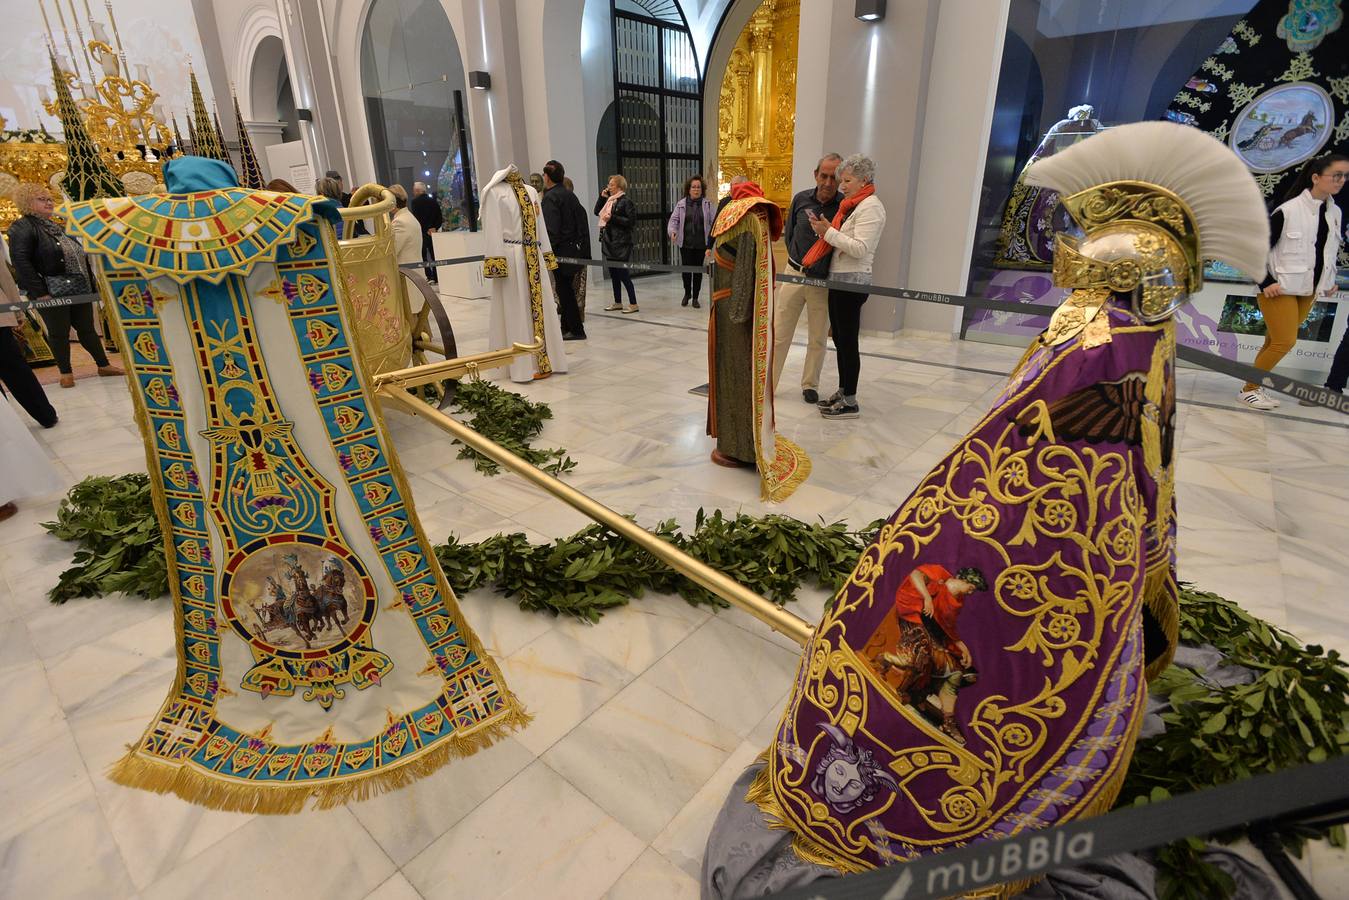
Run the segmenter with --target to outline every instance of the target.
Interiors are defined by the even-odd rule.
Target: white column
[[[814,168],[820,157],[829,152],[847,152],[834,146],[835,138],[825,134],[826,109],[829,99],[829,48],[833,15],[829,4],[802,2],[800,9],[797,69],[792,188],[794,194],[814,185]]]
[[[946,0],[941,5],[923,125],[919,180],[914,205],[917,227],[912,233],[908,287],[928,291],[963,294],[968,281],[970,255],[976,231],[981,188],[1011,0]],[[958,335],[962,316],[962,309],[908,301],[904,322],[905,329]]]
[[[317,177],[322,177],[324,170],[335,169],[342,173],[349,189],[362,175],[353,172],[347,146],[340,97],[341,93],[333,66],[323,9],[320,0],[280,0],[281,28],[292,89],[297,109],[308,109],[313,115],[312,121],[300,121],[299,126],[309,164]]]
[[[823,134],[840,154],[863,153],[877,162],[876,195],[886,207],[887,223],[874,260],[873,281],[879,285],[906,285],[909,265],[909,244],[914,225],[913,203],[917,188],[921,133],[935,36],[938,0],[912,0],[890,4],[887,16],[880,23],[864,23],[854,18],[852,3],[834,3],[828,58],[828,103]],[[862,328],[871,331],[894,332],[903,325],[904,309],[900,302],[886,297],[872,297],[863,309]],[[798,84],[805,74],[798,68]]]
[[[490,90],[469,90],[467,100],[472,110],[474,154],[480,184],[485,183],[493,172],[513,163],[525,171],[530,164],[527,131],[521,77],[519,33],[515,0],[464,0],[466,66],[469,71],[486,71],[491,77]]]

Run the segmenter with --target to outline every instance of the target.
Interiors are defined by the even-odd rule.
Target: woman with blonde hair
[[[22,216],[10,226],[8,233],[12,261],[16,271],[18,286],[31,300],[44,301],[94,292],[94,282],[85,253],[78,242],[53,220],[54,200],[47,187],[35,184],[20,184],[11,195]],[[70,330],[74,327],[81,345],[96,363],[98,375],[108,377],[123,375],[123,370],[110,364],[94,324],[94,304],[85,302],[38,309],[48,331],[48,342],[58,367],[61,388],[73,388],[75,384],[70,355]]]
[[[340,206],[344,205],[340,184],[336,179],[329,177],[323,177],[317,184],[316,189],[319,194],[335,202]],[[344,221],[338,221],[334,226],[337,239],[343,239]]]
[[[605,260],[626,262],[630,260],[633,246],[633,235],[637,213],[635,205],[626,193],[628,184],[624,176],[615,174],[611,176],[595,205],[594,212],[599,220],[602,256]],[[606,310],[633,313],[639,312],[630,270],[625,267],[612,267],[610,271],[613,295],[613,302]],[[622,287],[626,284],[630,306],[625,310],[622,304]]]

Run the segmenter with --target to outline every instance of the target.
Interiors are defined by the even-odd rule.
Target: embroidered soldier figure
[[[927,698],[935,691],[941,716],[940,727],[947,735],[964,744],[953,714],[958,687],[975,679],[973,659],[967,644],[960,638],[957,621],[966,597],[976,591],[987,591],[987,580],[977,568],[962,568],[954,575],[938,564],[920,565],[896,590],[893,613],[883,620],[863,649],[863,655],[894,690],[901,703],[913,705],[924,714],[928,713]]]

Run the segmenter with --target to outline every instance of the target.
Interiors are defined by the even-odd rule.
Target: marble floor
[[[321,897],[327,900],[523,897],[695,898],[704,839],[730,784],[768,741],[797,659],[792,645],[741,613],[695,610],[676,598],[647,596],[589,626],[521,611],[508,601],[481,590],[461,598],[467,616],[537,719],[521,733],[402,791],[333,811],[270,818],[210,812],[178,800],[114,786],[102,774],[154,715],[174,674],[172,613],[166,601],[111,597],[52,607],[43,597],[71,556],[71,548],[36,527],[56,510],[57,496],[27,502],[0,530],[0,665],[7,689],[0,710],[0,896],[49,898]],[[1306,638],[1349,653],[1348,563],[1349,418],[1287,404],[1275,415],[1234,408],[1235,385],[1224,376],[1184,369],[1179,376],[1181,575]],[[712,466],[704,430],[705,400],[688,392],[705,381],[705,312],[679,308],[677,280],[639,279],[640,315],[600,313],[607,284],[592,292],[587,343],[568,343],[569,373],[517,389],[554,409],[540,444],[565,446],[578,463],[569,483],[647,524],[672,516],[690,522],[698,507],[762,512],[754,474]],[[789,358],[778,413],[779,427],[814,457],[812,478],[778,511],[860,524],[891,513],[919,478],[982,413],[1019,354],[1015,349],[963,342],[865,336],[860,420],[827,422],[799,400],[800,347]],[[585,520],[514,476],[483,477],[436,430],[395,413],[394,437],[428,533],[474,539],[510,529],[541,539],[571,533]],[[90,379],[50,394],[63,419],[57,429],[35,433],[68,480],[145,469],[124,383]],[[1349,860],[1319,846],[1300,863],[1326,898],[1349,898]],[[486,304],[460,301],[450,309],[462,353],[485,349]],[[809,593],[796,606],[807,619],[816,617],[825,598]],[[826,364],[825,391],[833,390],[832,355]]]

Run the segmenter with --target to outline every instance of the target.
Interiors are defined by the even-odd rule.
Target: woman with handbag
[[[8,230],[10,249],[19,287],[32,300],[42,301],[91,293],[95,288],[87,257],[77,241],[67,235],[62,227],[52,220],[54,205],[51,193],[44,185],[22,184],[13,193],[12,197],[22,215]],[[49,345],[58,367],[62,389],[74,387],[70,353],[70,329],[75,329],[81,345],[95,361],[99,376],[122,376],[122,370],[110,364],[94,325],[94,304],[85,302],[38,309],[47,327]]]
[[[621,175],[613,175],[595,204],[594,211],[599,221],[602,256],[605,260],[626,262],[630,260],[633,247],[633,235],[637,213],[635,205],[627,195],[627,180]],[[630,270],[625,267],[612,267],[610,271],[614,302],[605,310],[633,313],[639,312]],[[626,285],[630,306],[625,310],[622,305],[622,287]]]

